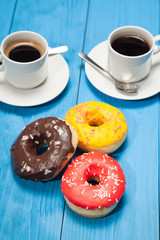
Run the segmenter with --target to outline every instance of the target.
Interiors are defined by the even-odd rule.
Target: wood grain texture
[[[158,196],[159,202],[158,200],[159,210],[159,240],[160,238],[160,160],[159,162],[160,156],[160,124],[159,126],[160,120],[160,93],[158,97],[159,101],[158,114]]]
[[[6,1],[0,1],[0,30],[1,30],[0,35],[0,42],[2,41],[4,37],[10,33],[11,25],[12,27],[12,22],[15,12],[15,10],[17,2],[16,0],[10,0]]]
[[[62,239],[104,239],[140,240],[144,239],[147,240],[152,239],[157,240],[159,236],[158,203],[158,124],[158,95],[143,101],[125,101],[112,98],[101,93],[90,84],[85,74],[84,67],[82,69],[78,103],[93,100],[108,103],[120,109],[125,115],[128,125],[128,135],[125,144],[117,151],[112,156],[119,162],[123,169],[126,177],[127,186],[125,194],[118,206],[112,214],[106,218],[94,220],[78,216],[66,207],[63,226],[63,232]],[[85,39],[85,52],[87,53],[97,44],[107,39],[110,32],[116,28],[125,25],[136,25],[147,28],[154,35],[158,34],[159,30],[159,1],[152,2],[148,1],[99,1],[90,1],[86,38]]]
[[[29,30],[37,32],[43,35],[47,40],[50,46],[68,45],[69,51],[64,56],[68,63],[70,70],[70,80],[65,90],[55,99],[50,102],[38,107],[26,108],[14,107],[0,102],[0,124],[3,131],[1,132],[0,163],[0,192],[0,239],[6,240],[33,239],[43,240],[48,239],[60,239],[62,219],[63,215],[64,199],[60,187],[60,179],[61,175],[54,181],[43,183],[34,183],[30,181],[26,181],[18,178],[12,171],[10,161],[10,155],[9,150],[13,142],[25,125],[41,117],[52,116],[64,118],[66,111],[76,103],[78,89],[79,73],[79,68],[80,60],[77,53],[78,49],[81,49],[83,45],[83,38],[85,27],[87,5],[86,1],[77,2],[73,1],[32,1],[28,0],[26,1],[17,1],[8,15],[8,25],[4,26],[4,30],[8,35],[7,27],[12,32],[22,30]],[[1,15],[1,20],[3,20]]]
[[[110,32],[117,27],[125,25],[138,25],[146,28],[154,35],[159,34],[159,1],[141,0],[115,1],[94,0],[90,1],[58,0],[36,1],[32,0],[16,1],[9,1],[0,1],[0,41],[10,32],[21,30],[30,30],[42,34],[47,40],[51,47],[67,44],[70,50],[63,55],[68,63],[70,71],[70,80],[65,90],[55,99],[41,106],[24,108],[11,106],[0,102],[0,122],[1,130],[0,153],[0,240],[17,240],[21,239],[28,240],[78,240],[82,239],[111,240],[158,240],[159,236],[158,189],[158,160],[160,152],[160,95],[148,99],[139,101],[126,101],[115,99],[101,93],[90,84],[85,74],[84,66],[81,70],[81,60],[77,53],[84,49],[86,54],[97,44],[107,39]],[[60,184],[61,175],[54,180],[46,183],[36,183],[20,179],[12,172],[9,149],[15,139],[25,125],[41,117],[53,116],[63,118],[68,110],[77,103],[91,100],[108,103],[120,109],[125,115],[128,125],[128,136],[123,146],[112,155],[119,163],[123,169],[126,177],[127,186],[125,194],[115,210],[107,217],[100,219],[89,219],[78,215],[68,208],[64,201],[61,191]],[[78,149],[76,155],[82,154]]]

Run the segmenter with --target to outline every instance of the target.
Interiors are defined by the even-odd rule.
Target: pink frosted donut
[[[69,207],[77,213],[84,216],[89,217],[96,218],[105,216],[111,212],[116,206],[118,202],[124,193],[125,189],[125,177],[122,169],[116,160],[104,153],[96,152],[92,152],[88,153],[84,153],[73,160],[66,170],[62,178],[61,188],[67,203]]]

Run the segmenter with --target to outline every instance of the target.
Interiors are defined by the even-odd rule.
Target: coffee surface
[[[142,55],[146,53],[150,50],[149,44],[143,39],[138,36],[123,36],[114,40],[112,44],[112,48],[117,52],[124,55],[129,56],[137,56]]]
[[[29,62],[34,61],[38,59],[43,55],[45,51],[43,47],[37,42],[28,40],[19,40],[21,41],[17,41],[13,42],[6,47],[5,52],[4,52],[7,57],[14,61],[19,62]]]

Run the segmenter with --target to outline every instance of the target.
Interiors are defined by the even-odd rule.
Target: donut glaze
[[[124,193],[126,184],[124,175],[123,171],[117,161],[112,158],[106,154],[98,152],[91,152],[89,153],[85,153],[78,157],[73,160],[66,170],[62,178],[61,188],[64,195],[69,201],[78,207],[84,208],[88,210],[96,209],[100,209],[104,207],[110,208],[118,202]],[[94,185],[90,184],[88,181],[94,178],[100,184]]]
[[[74,127],[78,135],[78,147],[86,152],[95,151],[101,152],[110,153],[116,150],[124,141],[126,137],[127,133],[127,124],[124,115],[116,108],[108,104],[104,103],[96,102],[92,101],[77,105],[71,108],[66,114],[65,119],[70,125]]]
[[[75,150],[72,144],[72,134],[70,128],[65,121],[54,117],[48,117],[46,118],[42,118],[35,121],[26,126],[25,127],[11,147],[11,159],[12,167],[15,173],[20,177],[28,180],[38,181],[47,180],[55,176],[60,169],[63,164],[68,160],[67,157],[68,153],[72,153],[72,156]],[[47,150],[41,155],[37,155],[37,150],[40,146],[44,144],[44,141],[48,146]]]

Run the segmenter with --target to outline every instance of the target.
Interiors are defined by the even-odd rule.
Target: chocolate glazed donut
[[[67,163],[74,153],[76,149],[78,140],[77,134],[73,128],[65,121],[54,117],[48,117],[46,118],[42,118],[35,121],[26,126],[25,127],[11,147],[11,161],[13,170],[19,177],[27,180],[38,181],[45,181],[50,179],[56,176],[62,169]],[[39,156],[38,154],[38,150],[44,143],[47,147],[47,150]]]

